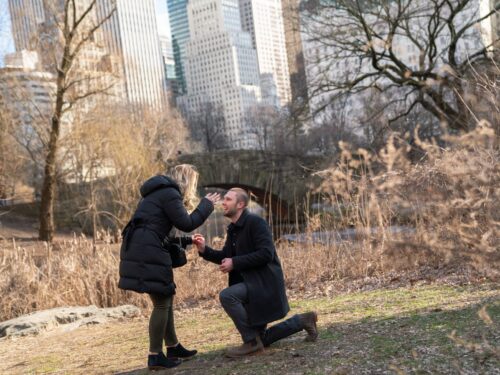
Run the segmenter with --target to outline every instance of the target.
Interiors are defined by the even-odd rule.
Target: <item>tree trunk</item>
[[[54,233],[54,205],[56,185],[56,162],[65,94],[68,89],[77,82],[83,80],[78,78],[67,84],[68,74],[84,43],[89,43],[93,41],[94,32],[102,26],[104,22],[110,18],[116,9],[114,5],[109,14],[103,18],[85,33],[81,24],[91,12],[96,4],[95,0],[91,1],[77,16],[76,11],[76,0],[66,0],[58,2],[56,12],[64,10],[62,16],[64,23],[60,29],[62,41],[50,40],[55,47],[60,44],[62,55],[57,65],[57,90],[55,100],[55,105],[51,123],[50,136],[45,164],[43,185],[41,195],[39,239],[45,241],[52,242]],[[91,90],[79,98],[91,95]],[[58,18],[57,14],[53,14],[54,20]],[[76,41],[72,38],[79,35]],[[78,98],[71,103],[75,102]]]
[[[5,145],[7,134],[6,126],[6,121],[4,122],[2,117],[0,114],[0,199],[7,198],[7,185],[6,164]]]
[[[470,122],[471,118],[469,110],[465,102],[465,91],[462,84],[457,84],[455,95],[457,107],[458,116],[452,120],[454,120],[450,126],[455,129],[467,132],[472,128]]]
[[[52,126],[47,156],[45,165],[41,199],[40,214],[39,240],[44,241],[52,242],[54,231],[54,200],[56,180],[56,158],[58,143],[60,122],[58,114],[55,114],[52,120]]]
[[[6,174],[5,173],[4,169],[5,162],[3,152],[0,156],[0,199],[4,199],[7,198]],[[2,139],[0,139],[0,149],[4,149],[2,148],[4,147],[2,143],[3,136],[2,134]]]
[[[92,233],[92,240],[93,254],[96,255],[96,245],[98,232],[97,221],[97,203],[96,196],[94,188],[94,176],[93,174],[94,166],[92,165],[89,175],[90,177],[90,205],[91,211]]]

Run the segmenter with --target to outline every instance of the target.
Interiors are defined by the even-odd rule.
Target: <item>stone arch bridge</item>
[[[232,187],[240,187],[251,192],[254,201],[260,204],[270,216],[268,218],[273,226],[297,222],[302,215],[304,202],[311,191],[319,182],[319,178],[312,174],[317,171],[326,168],[331,160],[323,157],[283,155],[251,150],[233,150],[180,156],[179,162],[195,165],[200,173],[199,185],[208,188],[215,188],[228,189]]]

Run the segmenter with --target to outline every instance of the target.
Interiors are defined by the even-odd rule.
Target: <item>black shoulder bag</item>
[[[176,268],[184,266],[187,262],[186,252],[179,242],[173,240],[167,237],[164,238],[163,245],[164,249],[169,252],[172,262],[172,268]]]

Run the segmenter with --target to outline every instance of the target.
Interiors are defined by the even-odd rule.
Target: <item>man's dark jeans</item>
[[[295,315],[288,319],[267,329],[266,326],[257,327],[249,325],[248,317],[245,305],[248,301],[248,291],[245,283],[238,283],[222,290],[219,295],[221,304],[226,312],[232,319],[244,342],[253,341],[259,334],[265,347],[277,341],[300,331],[304,328],[299,316]]]

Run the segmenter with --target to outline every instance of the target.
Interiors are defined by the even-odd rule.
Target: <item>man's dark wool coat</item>
[[[119,288],[144,293],[171,295],[175,293],[175,286],[173,276],[171,256],[162,246],[163,239],[174,227],[185,232],[189,232],[200,226],[208,217],[214,209],[212,202],[204,197],[195,210],[189,215],[185,208],[179,187],[175,181],[165,176],[156,176],[147,180],[140,189],[142,198],[132,218],[123,231],[123,241],[120,253]],[[184,241],[183,246],[189,245],[191,241]]]
[[[209,261],[220,264],[224,258],[232,258],[235,271],[240,273],[248,289],[249,301],[246,308],[251,326],[261,326],[282,318],[288,313],[289,307],[286,295],[283,272],[274,245],[269,226],[263,218],[244,210],[237,222],[229,225],[228,229],[233,235],[227,235],[225,245],[221,251],[207,247],[201,257]],[[231,254],[231,239],[235,240],[235,254]],[[230,286],[233,278],[229,277]]]

